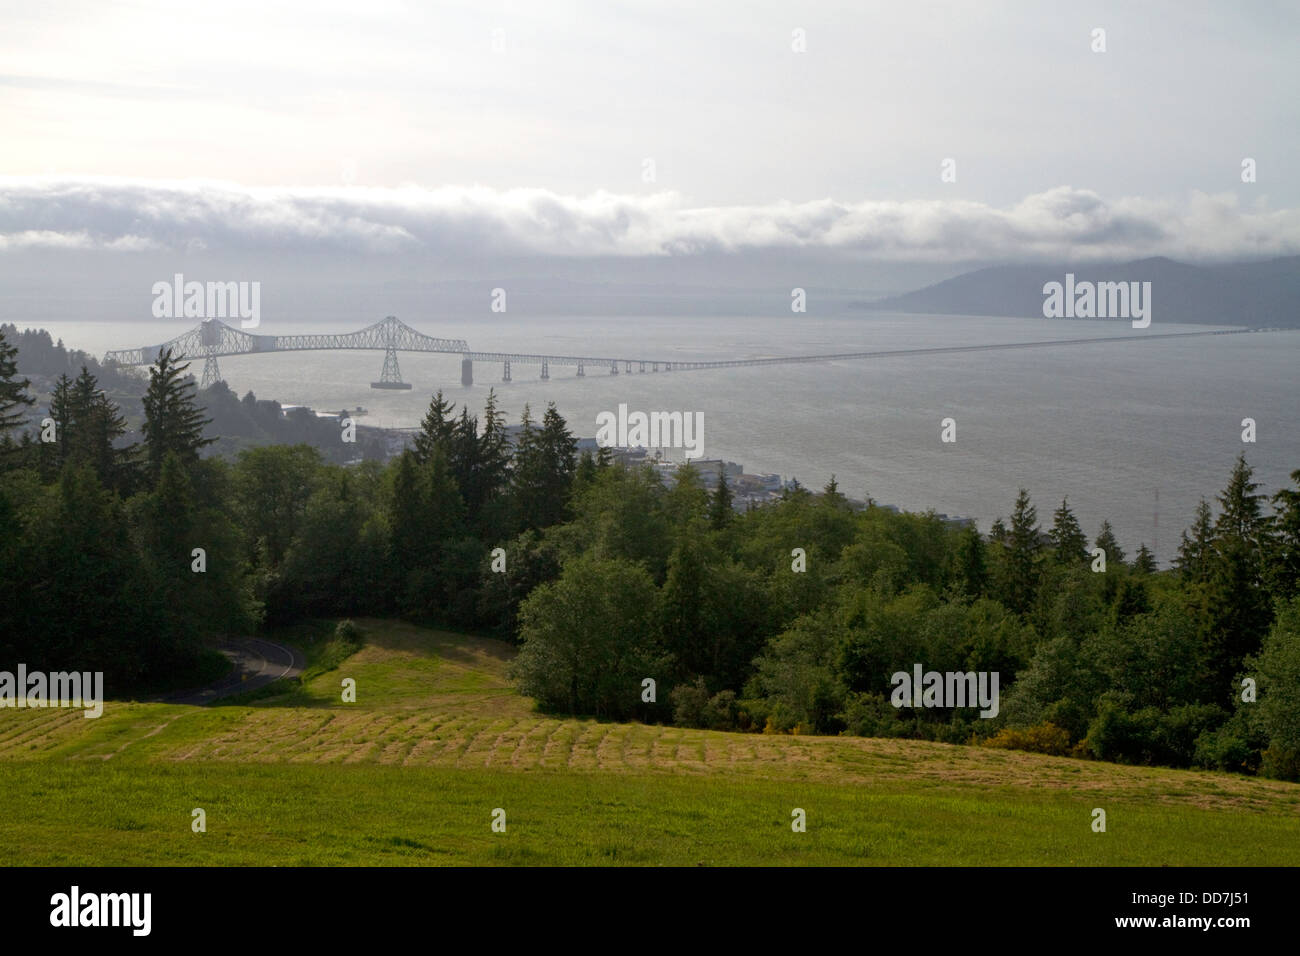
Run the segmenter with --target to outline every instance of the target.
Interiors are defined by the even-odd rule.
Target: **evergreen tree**
[[[573,487],[573,494],[579,494],[596,480],[598,469],[595,457],[589,449],[584,449],[580,456],[575,472]]]
[[[490,389],[485,405],[483,433],[479,441],[477,457],[478,506],[480,510],[495,502],[502,503],[502,496],[509,486],[510,455],[506,433],[506,424],[504,413],[500,410],[494,389]],[[504,527],[494,528],[490,536],[506,533]],[[493,518],[499,523],[502,518],[502,514],[494,514]]]
[[[429,473],[420,465],[415,452],[405,451],[397,458],[392,467],[391,497],[388,510],[391,530],[390,539],[394,564],[398,575],[405,577],[410,570],[418,568],[436,568],[439,540],[435,537],[429,499]],[[436,445],[433,454],[439,454]]]
[[[135,448],[118,449],[115,444],[127,431],[126,420],[116,405],[99,386],[97,379],[84,365],[73,386],[72,397],[73,430],[66,442],[73,458],[91,464],[103,485],[122,491],[126,490],[128,472]]]
[[[990,531],[990,540],[999,545],[1006,545],[1009,538],[1009,533],[1004,521],[1001,516],[993,521]]]
[[[60,471],[69,458],[72,445],[72,435],[75,425],[75,402],[72,381],[65,372],[56,381],[52,392],[49,415],[55,426],[55,439],[53,455],[57,467]]]
[[[1118,543],[1108,520],[1103,520],[1101,527],[1095,539],[1094,546],[1105,551],[1108,568],[1111,564],[1123,564],[1126,557],[1125,553]]]
[[[0,436],[4,436],[9,431],[23,424],[25,420],[23,409],[33,404],[35,399],[25,393],[30,384],[30,379],[17,380],[17,347],[8,343],[3,330],[0,330]]]
[[[1210,576],[1214,528],[1211,509],[1207,501],[1202,497],[1197,507],[1195,519],[1191,529],[1183,531],[1180,544],[1174,564],[1184,582],[1206,582]]]
[[[560,523],[569,517],[568,504],[574,480],[577,441],[567,427],[567,423],[557,410],[555,404],[551,401],[544,415],[538,441],[542,466],[542,492],[541,527],[548,527]]]
[[[718,483],[710,500],[709,509],[709,517],[710,525],[716,530],[722,530],[730,524],[734,516],[733,509],[733,497],[729,487],[724,468],[719,474]]]
[[[435,448],[441,447],[446,451],[449,447],[455,428],[455,420],[453,416],[455,404],[444,399],[443,393],[440,389],[433,397],[421,424],[421,429],[414,439],[414,454],[419,465],[429,462]]]
[[[823,490],[823,502],[827,505],[834,508],[848,508],[847,498],[838,490],[838,484],[833,473],[827,484]]]
[[[1253,471],[1242,456],[1238,456],[1227,486],[1217,499],[1222,510],[1215,523],[1206,591],[1209,619],[1207,655],[1207,684],[1215,690],[1214,699],[1222,699],[1246,656],[1257,651],[1272,619],[1271,602],[1265,586],[1265,556],[1272,549],[1270,521],[1262,512],[1263,496],[1256,493],[1259,485],[1253,481]]]
[[[143,400],[145,419],[143,428],[147,471],[151,484],[158,481],[164,460],[169,453],[175,454],[182,466],[189,467],[198,461],[200,450],[216,440],[202,437],[205,426],[212,420],[202,418],[202,409],[196,405],[196,388],[192,377],[182,377],[189,365],[176,365],[170,349],[160,350],[157,360],[150,369],[150,382]]]
[[[1142,574],[1152,574],[1156,572],[1157,566],[1153,553],[1142,543],[1139,547],[1134,559],[1133,566],[1134,570]]]
[[[1033,606],[1038,584],[1038,560],[1042,550],[1036,508],[1032,505],[1028,490],[1021,488],[1018,494],[1011,518],[1011,527],[1007,539],[1005,578],[1003,589],[1006,605],[1020,613],[1026,613]]]
[[[484,497],[480,480],[481,472],[479,461],[480,447],[477,418],[469,415],[467,408],[463,407],[461,413],[454,426],[447,455],[447,463],[454,481],[465,504],[467,517],[471,524],[477,522]]]
[[[1284,600],[1296,596],[1300,591],[1300,469],[1291,472],[1290,479],[1297,488],[1282,488],[1272,497],[1275,510],[1273,547],[1268,557],[1270,589],[1275,596]]]
[[[544,527],[544,506],[541,500],[545,483],[545,468],[539,430],[532,421],[530,405],[526,402],[521,415],[521,429],[516,436],[511,474],[512,489],[519,530],[538,530]]]
[[[1061,505],[1054,513],[1054,523],[1048,533],[1053,545],[1053,557],[1058,564],[1072,566],[1086,561],[1088,557],[1087,540],[1078,521],[1068,505],[1068,499],[1063,498]]]
[[[971,524],[962,531],[956,547],[954,559],[954,575],[956,582],[967,597],[975,599],[983,596],[988,586],[988,573],[986,549],[983,539],[975,525]]]

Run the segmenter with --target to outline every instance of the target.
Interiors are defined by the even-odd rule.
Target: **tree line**
[[[550,711],[758,732],[893,736],[1025,749],[1103,759],[1300,777],[1300,478],[1267,499],[1241,456],[1213,504],[1203,500],[1169,570],[1158,570],[1147,548],[1126,556],[1105,522],[1090,541],[1065,500],[1044,527],[1026,490],[986,536],[936,516],[850,506],[833,479],[820,494],[793,488],[776,504],[736,513],[725,479],[710,492],[688,464],[668,487],[649,469],[614,465],[605,451],[575,455],[576,442],[554,404],[512,436],[491,392],[480,417],[436,394],[411,448],[391,461],[339,466],[303,445],[247,449],[232,463],[202,457],[204,413],[184,369],[164,354],[149,374],[142,447],[120,447],[114,410],[86,380],[69,382],[54,445],[16,435],[27,403],[11,352],[0,338],[0,588],[0,652],[8,659],[85,669],[94,663],[124,684],[181,679],[210,636],[314,617],[390,615],[509,639],[520,646],[511,670],[519,689]],[[891,675],[918,664],[928,671],[998,672],[1003,699],[997,717],[981,718],[976,707],[896,707],[891,700]],[[206,571],[194,572],[194,548],[205,549]]]

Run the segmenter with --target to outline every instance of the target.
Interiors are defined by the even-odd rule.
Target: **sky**
[[[685,257],[795,249],[863,260],[951,265],[1029,259],[1171,257],[1216,260],[1300,254],[1300,5],[1253,0],[1129,3],[1057,2],[907,3],[489,2],[133,3],[0,1],[0,256],[22,250],[173,251],[329,251],[462,257]],[[1241,181],[1246,159],[1254,160],[1255,182]]]

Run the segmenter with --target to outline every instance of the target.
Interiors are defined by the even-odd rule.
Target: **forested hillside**
[[[754,732],[912,737],[1123,761],[1300,776],[1300,487],[1263,494],[1244,458],[1225,463],[1226,485],[1184,534],[1174,570],[1157,571],[1147,550],[1125,556],[1104,524],[1090,542],[1065,500],[1043,521],[1025,489],[987,537],[930,515],[852,508],[833,482],[819,494],[793,490],[778,504],[737,515],[724,482],[710,495],[689,466],[666,488],[651,471],[616,466],[602,454],[575,457],[575,439],[553,404],[511,444],[492,394],[480,418],[435,395],[414,448],[388,464],[332,465],[306,445],[246,449],[233,463],[204,456],[206,419],[191,378],[165,354],[150,371],[139,444],[121,447],[122,413],[87,370],[60,393],[55,441],[42,441],[30,427],[30,384],[17,376],[14,347],[0,341],[0,662],[106,671],[110,693],[186,682],[209,638],[314,617],[393,616],[506,638],[520,647],[511,672],[519,690],[552,711]],[[978,707],[897,707],[890,676],[918,665],[929,671],[998,673],[1003,698],[996,717],[980,718]]]

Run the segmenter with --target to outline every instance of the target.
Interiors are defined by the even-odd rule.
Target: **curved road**
[[[280,679],[298,676],[305,668],[306,662],[301,653],[295,649],[261,639],[251,638],[221,644],[217,649],[233,662],[234,669],[218,681],[205,687],[186,691],[164,698],[166,702],[194,705],[203,705],[224,697],[256,690]]]

